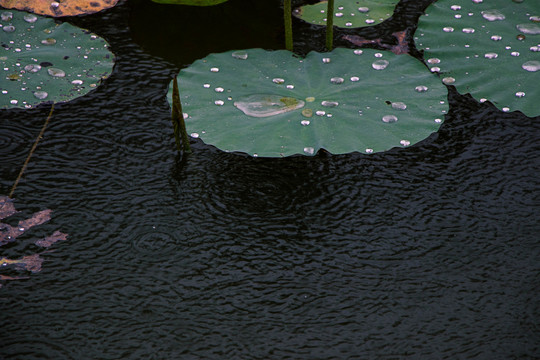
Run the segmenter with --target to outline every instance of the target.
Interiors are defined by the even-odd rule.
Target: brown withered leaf
[[[53,234],[43,239],[37,240],[35,243],[36,245],[47,248],[58,241],[63,241],[67,240],[68,235],[63,233],[59,231],[55,231]]]
[[[16,227],[0,222],[0,246],[4,245],[13,241],[19,236],[34,226],[42,224],[51,219],[51,209],[35,212],[29,219],[19,221]],[[34,273],[41,271],[43,260],[38,253],[15,260],[6,258],[0,258],[0,269],[5,266],[12,265],[16,266],[19,270],[25,270]],[[0,196],[0,220],[18,212],[14,206],[11,198],[4,196]],[[57,241],[66,240],[68,235],[56,230],[52,235],[36,241],[36,245],[43,247],[48,247],[52,245]],[[5,280],[11,280],[24,279],[27,277],[13,277],[5,275],[0,275],[0,281]]]
[[[7,196],[0,196],[0,220],[10,216],[16,213],[17,213],[17,211],[14,206],[13,204],[13,200]]]
[[[398,55],[405,54],[409,52],[409,45],[406,39],[407,35],[406,29],[402,31],[396,32],[395,31],[392,35],[396,38],[398,42],[396,45],[392,45],[386,44],[382,42],[381,38],[373,39],[367,39],[357,35],[344,35],[343,39],[347,40],[360,47],[367,45],[375,45],[389,50]]]
[[[51,219],[51,215],[49,215],[53,212],[49,209],[34,213],[31,218],[24,220],[19,221],[18,225],[14,227],[8,224],[0,223],[0,246],[5,245],[15,240],[19,236],[34,226],[42,224]]]
[[[6,8],[21,10],[35,13],[36,14],[57,17],[83,15],[95,13],[115,6],[117,4],[118,0],[44,0],[0,0],[0,5]]]
[[[10,276],[0,275],[0,280],[14,280],[27,279],[30,277],[18,277],[20,276],[14,277]],[[0,286],[1,288],[1,283]]]
[[[14,260],[6,258],[0,258],[0,266],[15,265],[19,268],[25,270],[30,271],[34,273],[41,271],[41,267],[43,260],[37,253],[32,255],[23,257],[22,259]]]

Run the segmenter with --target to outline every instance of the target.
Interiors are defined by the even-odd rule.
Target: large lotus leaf
[[[399,0],[336,0],[335,5],[334,25],[340,27],[346,28],[351,27],[363,27],[378,24],[390,17],[393,13],[395,7]],[[327,17],[327,1],[323,1],[312,5],[305,5],[295,10],[294,14],[301,19],[312,24],[322,25],[326,25]]]
[[[153,2],[165,4],[187,5],[196,6],[210,6],[220,4],[225,2],[229,0],[152,0]]]
[[[117,4],[118,0],[60,0],[56,1],[46,0],[0,0],[0,6],[7,8],[27,11],[42,15],[46,15],[56,17],[71,16],[89,14],[95,13],[112,7]]]
[[[0,64],[3,70],[0,83],[0,108],[17,107],[29,108],[44,102],[63,102],[84,95],[99,85],[102,79],[107,78],[113,69],[114,56],[108,49],[108,45],[105,40],[85,30],[66,23],[58,24],[52,19],[18,11],[2,11],[0,15],[0,43],[2,47],[0,53]]]
[[[223,150],[244,152],[255,156],[276,157],[298,154],[314,155],[321,147],[334,154],[357,151],[369,153],[384,151],[393,147],[404,147],[420,141],[437,131],[448,107],[446,103],[447,90],[436,75],[429,72],[422,63],[409,56],[366,49],[362,51],[340,48],[328,53],[310,52],[306,58],[300,58],[287,51],[266,51],[259,49],[212,54],[182,70],[177,79],[188,133]],[[167,97],[172,100],[172,85]]]
[[[425,56],[430,65],[439,69],[446,83],[455,85],[459,92],[472,94],[476,98],[482,101],[489,100],[505,111],[519,110],[529,116],[540,115],[540,22],[540,1],[536,0],[527,1],[491,0],[487,1],[475,0],[440,0],[430,6],[421,18],[415,35],[418,46],[425,50]]]

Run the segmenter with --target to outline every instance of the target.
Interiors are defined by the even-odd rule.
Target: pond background
[[[57,230],[70,234],[67,241],[54,244],[54,251],[43,254],[43,270],[25,280],[5,282],[0,290],[0,359],[386,359],[419,358],[540,359],[540,264],[538,191],[540,122],[517,113],[506,113],[449,89],[450,110],[440,131],[418,145],[371,155],[353,154],[264,159],[226,153],[194,140],[193,154],[182,161],[176,155],[166,94],[168,84],[176,71],[211,52],[254,47],[283,48],[281,0],[233,0],[219,7],[203,9],[159,5],[144,1],[125,2],[103,13],[69,20],[106,38],[117,58],[112,76],[91,94],[55,107],[53,118],[15,193],[15,206],[22,212],[5,220],[12,224],[38,210],[53,209],[53,218],[0,249],[0,255],[14,259],[40,251],[32,242]],[[7,195],[50,109],[46,107],[29,110],[2,110],[0,118],[0,193]],[[411,26],[428,2],[402,1],[394,19],[359,34],[384,36]],[[297,52],[324,49],[324,32],[294,19]]]

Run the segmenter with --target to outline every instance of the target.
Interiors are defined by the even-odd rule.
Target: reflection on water
[[[1,251],[1,255],[12,257],[37,251],[31,240],[59,228],[70,234],[69,241],[56,243],[54,252],[46,253],[42,272],[26,280],[10,282],[0,290],[1,331],[0,356],[7,359],[55,358],[59,359],[308,358],[539,358],[538,254],[537,189],[539,122],[516,113],[506,113],[450,91],[450,112],[439,132],[418,145],[381,154],[302,157],[267,159],[224,153],[197,140],[193,145],[194,154],[181,163],[177,161],[165,92],[176,67],[142,51],[131,40],[126,24],[131,4],[125,4],[105,14],[75,20],[107,38],[119,59],[111,79],[89,96],[59,106],[15,194],[19,211],[27,215],[48,207],[55,212],[51,221],[29,232]],[[4,112],[0,122],[0,194],[8,192],[44,118],[45,110]]]

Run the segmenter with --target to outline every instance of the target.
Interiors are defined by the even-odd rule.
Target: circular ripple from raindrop
[[[68,351],[66,346],[52,341],[48,341],[43,337],[35,336],[31,338],[20,338],[11,342],[8,340],[2,342],[2,355],[7,358],[20,359],[67,359],[65,360],[75,359],[75,357]]]
[[[20,166],[28,154],[28,153],[37,134],[25,128],[17,123],[5,123],[1,125],[0,146],[0,157],[4,163],[14,160],[21,160]]]

